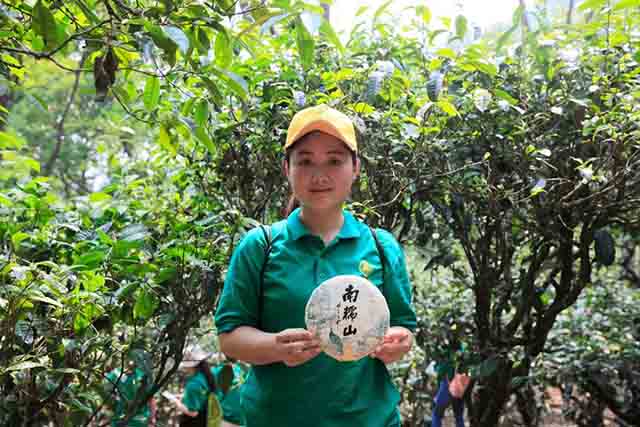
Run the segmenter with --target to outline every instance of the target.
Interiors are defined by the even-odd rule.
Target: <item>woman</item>
[[[130,407],[138,397],[139,390],[143,387],[148,388],[152,385],[142,370],[135,366],[135,362],[131,360],[124,371],[118,368],[111,370],[106,376],[106,389],[108,397],[106,401],[107,405],[112,408],[113,412],[111,423],[112,427],[154,427],[156,424],[156,403],[153,396],[145,404],[140,406],[135,414],[129,416]]]
[[[198,348],[194,348],[186,353],[180,366],[187,378],[182,399],[177,399],[173,400],[176,407],[180,415],[180,427],[203,427],[207,426],[208,406],[210,394],[217,392],[216,382],[214,378],[212,370],[207,361],[210,355]]]
[[[456,365],[456,359],[460,359],[465,351],[465,347],[455,338],[453,338],[447,348],[442,358],[436,362],[436,369],[439,386],[434,401],[431,427],[442,427],[444,415],[448,406],[452,406],[455,418],[455,427],[464,427],[464,395],[471,379],[467,374],[457,372]]]
[[[234,252],[216,315],[216,323],[222,351],[230,357],[252,363],[252,369],[242,391],[242,406],[248,427],[294,426],[325,427],[343,426],[358,427],[390,427],[401,426],[398,409],[399,395],[392,383],[386,365],[402,358],[411,349],[416,321],[411,304],[410,286],[401,249],[390,233],[378,229],[376,235],[384,254],[379,254],[372,230],[342,209],[361,168],[354,126],[347,116],[323,104],[300,111],[293,118],[288,129],[283,167],[294,197],[301,204],[286,219],[271,225],[271,241],[259,228],[249,232]],[[364,275],[384,292],[391,315],[391,326],[381,345],[369,357],[353,362],[339,362],[320,352],[320,344],[305,327],[304,314],[306,304],[313,290],[326,279],[343,274]]]

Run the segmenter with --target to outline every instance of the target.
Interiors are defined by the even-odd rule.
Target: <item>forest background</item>
[[[415,349],[407,359],[390,367],[401,392],[405,425],[420,426],[429,417],[435,384],[432,362],[452,339],[462,339],[471,351],[457,363],[475,376],[467,399],[472,427],[504,424],[541,425],[545,412],[545,392],[551,385],[564,391],[566,421],[579,425],[601,425],[605,410],[619,426],[640,426],[640,257],[638,253],[640,206],[640,0],[597,0],[520,3],[508,25],[480,32],[466,16],[435,17],[427,2],[402,10],[402,21],[389,13],[390,1],[374,9],[361,8],[350,34],[337,35],[330,23],[331,2],[197,0],[1,0],[0,5],[0,391],[0,426],[104,425],[104,374],[132,359],[148,374],[152,393],[176,386],[177,370],[185,346],[196,342],[215,351],[212,314],[232,249],[249,228],[279,218],[288,193],[280,168],[280,149],[291,115],[303,107],[325,102],[351,115],[362,140],[363,171],[348,208],[371,224],[391,229],[406,248],[419,318]],[[130,411],[149,397],[141,392]]]

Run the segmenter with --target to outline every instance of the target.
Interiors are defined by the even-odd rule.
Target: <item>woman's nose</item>
[[[328,178],[326,171],[321,167],[315,167],[312,172],[312,178],[313,182],[323,182],[327,180]]]

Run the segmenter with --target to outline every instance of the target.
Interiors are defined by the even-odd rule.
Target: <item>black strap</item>
[[[369,228],[373,237],[380,260],[381,264],[382,276],[382,292],[384,296],[385,282],[385,268],[386,258],[384,254],[384,251],[380,242],[377,235],[375,228],[369,226]]]
[[[266,269],[270,252],[272,248],[272,230],[270,226],[259,225],[262,231],[266,242],[266,246],[264,252],[264,259],[261,267],[260,276],[259,290],[258,295],[258,312],[257,323],[258,329],[262,330],[262,317],[264,301],[264,276]]]

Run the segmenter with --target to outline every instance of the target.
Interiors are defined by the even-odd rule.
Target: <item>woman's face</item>
[[[316,210],[335,209],[341,208],[344,201],[349,197],[352,184],[359,171],[359,159],[354,163],[352,157],[352,153],[342,141],[330,135],[319,132],[313,132],[294,144],[288,161],[283,165],[294,196],[301,202],[302,206]]]

